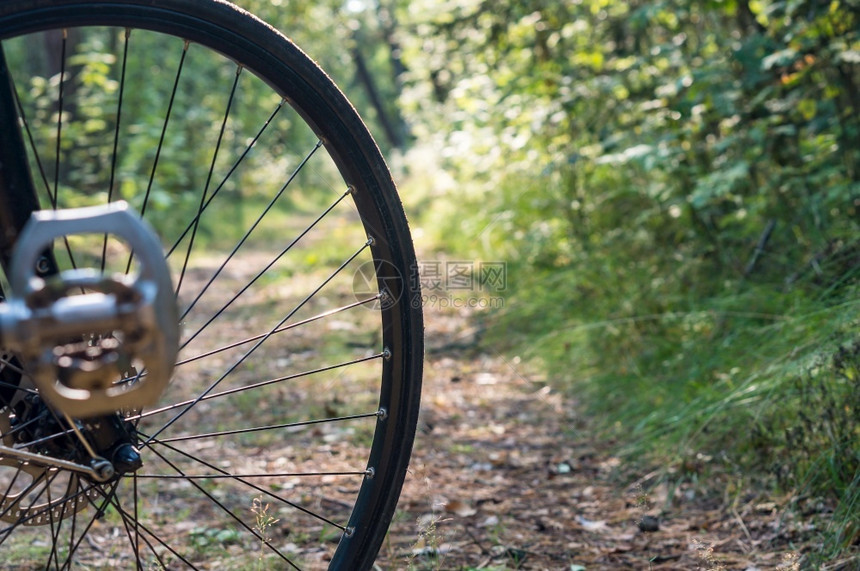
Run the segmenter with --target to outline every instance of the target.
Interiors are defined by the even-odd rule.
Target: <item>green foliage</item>
[[[559,382],[629,442],[628,454],[680,467],[699,454],[745,473],[772,474],[784,489],[823,498],[836,507],[821,557],[834,557],[856,540],[858,529],[857,291],[860,268],[860,45],[858,0],[672,0],[617,2],[606,0],[324,0],[320,1],[240,0],[239,4],[276,26],[319,60],[370,122],[385,150],[404,145],[410,131],[415,146],[393,162],[410,175],[404,196],[424,235],[459,255],[507,261],[509,293],[504,311],[487,316],[491,342],[540,360]],[[216,162],[216,181],[206,179],[236,69],[190,46],[176,110],[181,128],[169,129],[160,151],[170,158],[150,181],[176,70],[184,52],[181,40],[167,50],[154,35],[134,30],[123,105],[122,143],[116,164],[105,162],[114,140],[125,39],[120,31],[71,32],[59,163],[79,165],[72,173],[55,172],[55,156],[31,157],[40,192],[49,197],[55,185],[75,189],[72,207],[111,195],[134,200],[150,191],[149,209],[178,216],[153,217],[164,235],[178,235],[170,220],[186,219],[198,206],[188,189],[219,188],[221,177],[278,102],[259,94],[256,77],[243,71],[223,138],[227,151]],[[273,190],[261,185],[289,173],[313,137],[293,129],[294,117],[281,115],[269,143],[217,191],[229,198],[221,214],[202,217],[199,240],[232,240],[230,216],[254,217]],[[52,149],[58,126],[59,67],[39,45],[4,40],[6,56],[33,79],[17,88],[37,140]],[[289,198],[299,211],[316,200],[312,193]],[[372,81],[357,72],[359,59],[367,65]]]
[[[555,379],[606,422],[606,429],[627,440],[629,456],[680,466],[699,454],[746,473],[776,473],[783,489],[828,498],[840,515],[828,557],[856,539],[858,462],[856,351],[860,186],[860,41],[857,2],[837,1],[610,2],[606,0],[499,2],[451,0],[441,10],[435,2],[409,2],[399,17],[410,26],[403,45],[409,74],[402,102],[418,138],[439,149],[438,162],[454,181],[425,192],[417,206],[430,212],[421,222],[460,254],[507,260],[510,290],[504,311],[486,317],[493,342],[541,361]]]
[[[397,24],[385,2],[362,0],[316,0],[312,2],[281,0],[238,0],[234,3],[246,9],[276,28],[308,52],[345,92],[350,100],[368,124],[382,149],[388,153],[404,145],[407,128],[400,116],[397,100],[400,90],[400,75],[399,48],[394,42],[392,35]],[[358,69],[359,59],[368,67],[369,76],[363,78]],[[375,97],[369,91],[375,91]]]
[[[43,156],[30,155],[36,186],[44,204],[52,204],[58,187],[65,208],[124,198],[140,211],[145,209],[163,237],[181,236],[200,205],[201,190],[209,197],[219,193],[218,208],[210,208],[200,220],[197,237],[203,241],[224,240],[233,243],[240,237],[233,217],[256,217],[289,176],[318,140],[309,128],[297,128],[297,116],[249,70],[239,70],[234,63],[196,45],[145,31],[89,28],[68,35],[64,79],[58,48],[39,45],[49,37],[36,35],[4,41],[4,49],[16,70],[30,65],[32,76],[20,75],[16,86],[29,126],[28,137],[32,137]],[[314,173],[301,173],[296,181],[304,194],[282,197],[301,210],[320,201],[318,189],[333,186],[337,175],[322,163]],[[249,152],[248,146],[268,119],[265,142]],[[27,54],[53,54],[41,63]]]

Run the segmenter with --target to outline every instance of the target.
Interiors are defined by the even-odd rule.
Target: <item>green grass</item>
[[[489,342],[543,364],[557,386],[576,397],[606,437],[615,440],[629,465],[666,465],[665,479],[704,478],[717,472],[796,498],[823,502],[835,511],[816,522],[821,548],[808,556],[813,564],[831,560],[851,550],[860,533],[860,422],[860,341],[857,336],[859,303],[856,286],[843,289],[839,296],[818,296],[813,288],[782,289],[766,285],[733,286],[705,299],[649,290],[643,277],[626,290],[614,290],[606,284],[590,284],[587,302],[578,295],[583,272],[572,269],[532,276],[518,284],[508,299],[505,312],[488,317]]]
[[[750,491],[782,499],[781,508],[806,516],[807,563],[813,566],[857,555],[860,521],[860,275],[849,245],[816,268],[802,266],[809,260],[804,252],[778,250],[783,244],[773,244],[749,275],[742,274],[747,257],[729,265],[685,235],[672,235],[667,225],[650,227],[642,204],[613,204],[593,214],[587,228],[561,225],[558,213],[538,212],[529,201],[555,192],[523,181],[507,198],[467,196],[417,204],[424,209],[417,225],[430,240],[429,248],[466,259],[500,260],[508,262],[504,309],[476,314],[487,345],[540,366],[555,386],[577,400],[598,438],[614,443],[626,466],[650,472],[657,465],[670,487],[694,479],[715,496],[729,500]],[[451,221],[447,214],[453,204],[476,214]],[[737,248],[738,256],[750,256],[746,246]]]

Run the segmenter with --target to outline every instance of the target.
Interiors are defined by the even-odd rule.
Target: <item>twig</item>
[[[637,480],[628,486],[628,490],[632,489],[638,491],[637,489],[642,487],[645,482],[654,478],[660,475],[663,470],[659,469],[651,472],[641,477]]]
[[[743,275],[744,279],[752,273],[759,258],[764,251],[775,227],[776,221],[773,219],[769,219],[764,230],[760,236],[755,249],[750,259],[745,268]]]
[[[731,511],[733,515],[739,524],[750,544],[751,549],[754,545],[753,539],[747,527],[738,513],[734,505],[731,506]]]
[[[478,547],[483,555],[491,555],[491,552],[485,548],[481,542],[478,539],[471,531],[468,526],[464,526],[464,530],[465,530],[467,534]]]

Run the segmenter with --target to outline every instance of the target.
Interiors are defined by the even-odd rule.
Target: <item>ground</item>
[[[623,463],[616,454],[617,444],[596,439],[573,399],[562,394],[517,359],[491,352],[474,341],[468,314],[439,312],[427,310],[428,357],[426,362],[423,413],[410,472],[390,534],[377,563],[379,569],[565,569],[728,570],[801,569],[805,564],[796,542],[802,540],[802,525],[784,509],[784,499],[753,491],[734,491],[729,502],[724,481],[697,481],[694,475],[671,485],[659,466],[646,471]],[[851,562],[835,562],[831,569],[850,569]]]

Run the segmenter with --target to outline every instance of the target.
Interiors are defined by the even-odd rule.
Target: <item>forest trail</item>
[[[550,388],[540,377],[529,374],[521,363],[486,351],[473,341],[468,314],[426,309],[427,352],[421,421],[410,471],[392,528],[378,560],[379,569],[562,569],[572,571],[614,569],[675,570],[798,570],[802,562],[791,541],[799,539],[799,524],[784,512],[781,499],[758,493],[737,493],[735,501],[727,501],[714,490],[726,489],[725,482],[697,481],[697,466],[685,467],[688,475],[670,488],[660,471],[638,474],[615,456],[613,443],[598,442],[589,436],[588,421],[578,416],[576,403]]]

